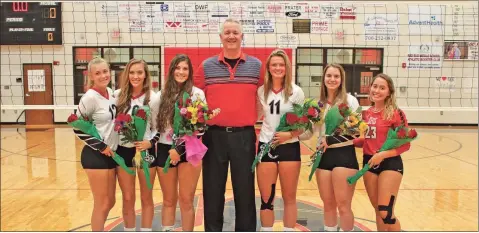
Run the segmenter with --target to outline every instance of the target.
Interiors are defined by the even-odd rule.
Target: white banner
[[[246,20],[240,20],[241,23],[243,28],[243,33],[251,34],[258,33],[274,33],[275,31],[275,23],[274,19],[248,19]]]
[[[409,31],[409,35],[437,35],[441,36],[444,35],[444,26],[445,24],[443,16],[445,12],[445,6],[437,5],[409,5],[408,8],[409,12],[408,17]]]
[[[409,50],[407,64],[407,69],[440,69],[442,65],[442,44],[432,44],[428,43],[430,44],[412,45],[409,46]]]
[[[28,70],[27,74],[28,76],[28,91],[31,92],[40,92],[45,91],[45,71],[43,70]]]
[[[398,41],[398,27],[399,19],[397,14],[365,14],[365,21],[364,25],[365,33],[365,41]]]

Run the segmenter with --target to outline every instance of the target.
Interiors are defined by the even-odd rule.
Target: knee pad
[[[395,224],[396,221],[397,220],[392,218],[393,208],[395,197],[394,195],[391,195],[390,201],[388,206],[380,205],[378,205],[378,210],[381,211],[387,211],[387,213],[386,218],[382,218],[385,225],[386,224]]]
[[[269,196],[268,202],[264,202],[262,198],[261,199],[261,206],[260,210],[264,210],[268,209],[270,210],[274,210],[274,205],[272,204],[275,196],[275,184],[272,184],[270,198]]]

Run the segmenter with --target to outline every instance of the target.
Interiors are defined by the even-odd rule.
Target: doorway
[[[52,72],[52,64],[46,63],[48,64],[23,64],[24,104],[27,105],[53,105],[53,95]],[[53,110],[25,110],[25,121],[26,125],[53,125]]]

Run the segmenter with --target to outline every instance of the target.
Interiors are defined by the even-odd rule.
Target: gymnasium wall
[[[54,104],[59,105],[74,105],[73,46],[161,46],[161,76],[162,80],[170,60],[177,52],[189,51],[193,54],[200,50],[216,51],[221,45],[218,33],[220,23],[228,16],[244,20],[256,20],[254,25],[245,25],[244,47],[260,49],[288,48],[294,67],[298,58],[298,48],[318,48],[322,47],[339,48],[384,48],[382,71],[394,78],[399,106],[407,112],[410,123],[455,123],[478,124],[478,75],[477,44],[467,48],[477,51],[475,60],[462,59],[454,60],[446,58],[447,41],[459,41],[478,42],[478,5],[476,1],[424,2],[334,2],[233,2],[166,2],[162,5],[137,2],[62,2],[63,45],[49,46],[1,45],[1,105],[23,105],[23,85],[16,80],[23,75],[22,63],[51,63],[58,60],[58,65],[53,65]],[[20,110],[1,110],[1,122],[16,122],[21,112]],[[54,110],[54,122],[65,122],[72,110]],[[296,33],[292,30],[302,30],[298,19],[311,19],[310,33]],[[413,54],[427,52],[432,61],[426,62],[408,61],[408,58],[416,59]],[[375,30],[388,30],[388,36],[374,36]],[[293,17],[284,15],[288,11],[301,13]],[[419,25],[417,21],[424,21],[427,25]],[[20,116],[19,122],[24,122],[24,116]],[[311,62],[316,54],[311,54]],[[331,62],[338,58],[331,57]]]

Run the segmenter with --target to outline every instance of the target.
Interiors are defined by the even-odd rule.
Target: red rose
[[[188,120],[192,118],[192,113],[188,111],[189,112],[187,112],[185,117],[187,118],[185,119],[189,119]]]
[[[345,114],[348,108],[349,108],[347,104],[342,103],[342,105],[341,103],[338,107],[340,113],[344,118],[345,116]]]
[[[125,122],[127,122],[127,123],[132,121],[132,119],[130,115],[129,114],[125,114]]]
[[[77,115],[73,114],[72,114],[68,117],[67,122],[70,123],[71,123],[77,120],[78,120],[78,119]]]
[[[125,114],[121,113],[117,115],[116,120],[116,121],[121,122],[125,121],[124,120],[124,115]]]
[[[405,138],[407,133],[405,132],[407,131],[403,128],[402,128],[398,130],[397,135],[398,138],[401,139]]]
[[[204,123],[205,121],[204,117],[204,113],[202,112],[198,112],[198,122],[200,123]]]
[[[410,129],[408,133],[408,137],[411,138],[416,138],[417,137],[417,133],[415,129]]]
[[[132,119],[130,115],[129,114],[121,113],[117,116],[116,120],[117,120],[122,123],[127,123],[132,121]]]
[[[345,110],[348,109],[348,105],[344,103],[341,104],[337,107],[341,110]]]
[[[292,113],[287,113],[286,116],[286,120],[289,125],[292,125],[296,123],[299,119],[297,115]]]
[[[311,106],[308,110],[308,115],[312,117],[317,117],[317,113],[318,114],[316,110],[317,109],[315,109],[312,107]]]
[[[146,111],[145,113],[144,109],[139,109],[136,114],[136,116],[142,118],[144,120],[146,120]]]
[[[305,115],[303,116],[298,120],[302,123],[307,123],[309,120],[307,116]]]

